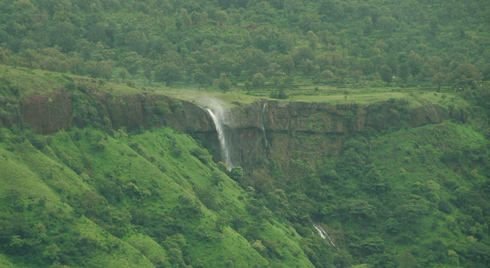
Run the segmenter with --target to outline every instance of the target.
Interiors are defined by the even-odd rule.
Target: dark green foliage
[[[441,200],[438,202],[438,206],[439,210],[447,214],[450,214],[452,212],[452,208],[449,202],[445,200]]]
[[[178,113],[182,113],[184,111],[183,104],[181,101],[177,100],[173,100],[171,103],[171,106],[172,112]]]
[[[217,197],[214,189],[212,188],[199,188],[195,189],[195,191],[196,195],[200,198],[199,199],[202,203],[204,205],[208,208],[214,210],[218,210],[218,208],[216,200]]]
[[[261,73],[257,73],[253,75],[252,80],[252,85],[256,88],[262,88],[264,86],[265,82],[265,76]]]
[[[482,78],[481,72],[473,65],[469,63],[462,63],[451,73],[449,79],[451,82],[453,87],[461,90],[468,89],[476,89],[479,82]]]
[[[234,180],[235,181],[240,182],[242,180],[243,174],[243,169],[241,167],[237,166],[235,167],[233,167],[229,174],[230,178]]]
[[[181,79],[183,75],[181,70],[180,69],[176,64],[172,63],[162,63],[156,67],[155,74],[155,80],[161,82],[166,82],[166,85],[169,87],[175,82]]]
[[[31,135],[31,137],[29,137],[31,144],[39,150],[43,150],[46,146],[46,142],[42,137],[35,135]]]
[[[252,79],[254,73],[262,73],[266,78],[288,75],[316,76],[330,69],[339,84],[354,82],[345,79],[348,73],[362,70],[362,74],[352,80],[359,84],[362,78],[374,79],[379,71],[382,80],[388,83],[385,65],[390,67],[397,83],[398,77],[406,84],[410,75],[415,81],[424,82],[430,77],[439,82],[442,74],[450,80],[454,87],[471,87],[483,77],[477,73],[487,73],[488,57],[483,57],[488,39],[485,33],[487,22],[488,5],[485,1],[466,2],[458,1],[445,5],[430,5],[407,2],[380,3],[376,2],[338,1],[219,1],[211,2],[181,1],[177,3],[170,1],[105,1],[87,4],[76,0],[68,0],[59,5],[44,1],[25,4],[9,1],[0,6],[0,12],[7,15],[0,22],[0,63],[9,64],[111,79],[114,66],[120,69],[118,76],[126,83],[128,72],[138,83],[165,82],[169,86],[179,80],[192,81],[199,86],[207,87],[223,73],[234,83]],[[436,69],[426,64],[434,56],[445,59]],[[341,55],[326,64],[324,54]],[[474,65],[478,72],[466,68],[463,62]],[[226,83],[221,83],[220,89],[226,91]],[[64,11],[62,16],[55,12]],[[400,41],[400,36],[408,37]],[[278,72],[277,65],[283,72]]]
[[[392,68],[386,65],[382,65],[380,69],[380,75],[383,81],[387,82],[388,87],[389,86],[393,79],[393,73]]]
[[[227,74],[222,73],[220,76],[220,78],[217,82],[217,85],[218,89],[224,92],[225,92],[229,91],[232,85],[231,82],[226,75]]]
[[[271,91],[271,93],[269,97],[271,98],[280,99],[287,99],[288,97],[288,96],[284,91],[284,89],[282,89],[275,91]]]
[[[204,164],[210,164],[212,161],[212,157],[206,149],[197,147],[191,151],[191,154],[196,157]]]
[[[157,101],[155,107],[155,113],[158,115],[163,116],[172,114],[172,112],[169,106],[168,102],[164,101]]]

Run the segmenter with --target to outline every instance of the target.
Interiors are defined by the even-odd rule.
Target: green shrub
[[[239,166],[236,166],[235,168],[234,166],[230,172],[229,177],[235,181],[240,182],[243,176],[243,168]]]
[[[47,144],[44,138],[37,135],[32,135],[29,139],[32,145],[39,150],[43,150],[46,146]]]
[[[289,97],[284,91],[284,89],[279,89],[281,90],[275,90],[271,91],[270,96],[270,98],[279,99],[287,99]]]
[[[172,111],[170,108],[168,103],[164,101],[157,101],[155,107],[155,113],[160,116],[169,115],[173,114],[172,113]]]
[[[173,112],[177,112],[182,113],[184,111],[183,104],[182,102],[177,100],[173,100],[171,104],[171,108]]]
[[[447,214],[450,214],[452,212],[452,208],[450,204],[447,200],[441,200],[438,202],[438,206],[439,210]]]

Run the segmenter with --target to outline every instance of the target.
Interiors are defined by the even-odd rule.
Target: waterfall
[[[328,239],[330,242],[330,244],[338,249],[338,248],[334,243],[330,236],[328,234],[321,226],[317,224],[313,224],[313,226],[317,231],[320,236],[324,239]]]
[[[209,114],[213,121],[217,132],[220,145],[221,154],[222,160],[227,166],[230,171],[234,166],[231,160],[231,151],[229,137],[227,137],[227,132],[225,124],[227,123],[228,117],[228,113],[223,107],[217,100],[208,98],[209,99],[204,99],[200,100],[200,102],[211,108],[205,108],[206,112]]]
[[[264,102],[262,106],[261,113],[261,127],[263,134],[265,144],[265,148],[268,148],[268,142],[266,134],[265,126],[264,125],[265,111],[266,107],[266,103]]]

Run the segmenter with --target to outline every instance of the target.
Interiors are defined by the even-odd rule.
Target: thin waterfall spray
[[[321,226],[317,224],[313,224],[313,226],[317,231],[320,236],[324,239],[328,239],[331,245],[339,249],[335,244],[331,238],[328,234]]]
[[[213,121],[217,132],[220,145],[221,154],[222,160],[227,166],[230,171],[234,166],[231,160],[231,151],[229,138],[227,136],[227,129],[226,125],[230,122],[228,122],[229,118],[228,111],[224,109],[222,104],[216,99],[207,98],[199,100],[199,102],[209,107],[210,108],[205,108],[206,112],[209,114]]]

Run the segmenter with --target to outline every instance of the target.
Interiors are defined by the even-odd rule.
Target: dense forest
[[[175,81],[198,87],[214,85],[226,91],[233,87],[258,88],[268,85],[285,87],[302,82],[361,86],[395,82],[405,85],[417,85],[421,83],[438,88],[448,84],[458,89],[476,88],[480,81],[490,79],[490,60],[488,27],[490,15],[489,2],[482,0],[460,1],[360,1],[356,0],[340,1],[332,0],[288,1],[185,1],[163,0],[154,1],[106,0],[22,1],[7,0],[0,2],[0,63],[123,81],[150,85],[152,81],[165,83],[170,87]]]
[[[490,259],[490,2],[486,0],[263,0],[1,0],[0,13],[0,267],[347,267],[488,267]],[[229,117],[217,131],[210,99],[223,106]],[[235,157],[233,166],[226,165],[219,132],[232,140],[227,157]]]

